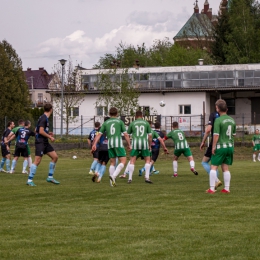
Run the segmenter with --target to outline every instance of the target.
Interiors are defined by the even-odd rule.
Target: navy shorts
[[[161,150],[158,149],[152,149],[152,154],[151,158],[155,163],[159,155],[159,151]]]
[[[50,153],[48,152],[53,152],[54,150],[54,148],[47,142],[48,143],[40,142],[35,142],[35,156],[39,156],[41,157],[45,154]]]
[[[3,159],[4,158],[9,154],[10,154],[10,151],[6,149],[6,145],[5,144],[1,144],[1,150]]]

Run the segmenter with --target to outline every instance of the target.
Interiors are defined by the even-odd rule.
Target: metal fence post
[[[245,129],[244,126],[244,112],[242,115],[242,141],[244,142]]]
[[[83,117],[81,114],[81,148],[83,148]]]

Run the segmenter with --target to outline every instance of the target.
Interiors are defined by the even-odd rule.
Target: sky
[[[42,66],[50,73],[52,73],[54,65],[58,63],[60,59],[71,59],[74,65],[79,64],[86,68],[92,68],[105,53],[109,53],[114,54],[117,46],[121,42],[127,45],[131,44],[135,46],[144,43],[148,48],[152,45],[154,40],[168,38],[173,42],[173,38],[193,13],[194,3],[195,0],[46,0],[42,1],[38,0],[0,0],[0,41],[7,40],[13,47],[22,60],[24,71],[28,68],[35,70]],[[217,14],[221,0],[208,0],[214,14]],[[205,0],[198,0],[200,12],[204,5]]]

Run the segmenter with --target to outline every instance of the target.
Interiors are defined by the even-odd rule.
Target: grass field
[[[0,259],[98,259],[240,259],[259,259],[260,251],[259,245],[260,241],[260,191],[259,186],[260,162],[252,163],[251,158],[251,148],[236,148],[235,160],[231,170],[231,194],[216,193],[212,195],[204,193],[208,186],[208,176],[199,164],[203,154],[193,149],[199,174],[195,176],[190,172],[188,162],[182,157],[179,162],[179,178],[172,178],[172,165],[171,156],[161,156],[161,160],[156,163],[156,169],[160,170],[160,174],[152,176],[153,184],[145,184],[143,177],[138,176],[138,170],[143,163],[140,159],[137,163],[132,185],[126,184],[127,180],[118,179],[116,188],[109,187],[107,171],[101,184],[93,183],[88,172],[91,160],[86,150],[59,152],[60,157],[56,168],[55,177],[62,183],[56,186],[46,182],[49,159],[45,156],[36,174],[34,180],[37,187],[29,187],[25,184],[28,176],[20,174],[22,161],[18,162],[16,174],[10,175],[0,173]],[[73,154],[77,154],[78,160],[71,159]]]

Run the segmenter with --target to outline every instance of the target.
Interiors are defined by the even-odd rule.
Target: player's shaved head
[[[218,108],[219,112],[224,112],[222,113],[227,112],[227,106],[226,102],[224,103],[225,102],[221,102],[217,103],[216,101],[216,107]]]
[[[100,126],[100,122],[95,122],[95,128],[101,127]]]
[[[154,127],[155,125],[155,129],[159,129],[161,126],[160,122],[155,122]]]
[[[24,125],[25,121],[23,119],[19,119],[21,120],[18,120],[18,125]]]
[[[174,128],[178,128],[178,121],[177,123],[176,121],[172,123],[172,127]]]
[[[222,103],[225,104],[226,104],[226,101],[222,99],[218,99],[215,104],[217,106]]]
[[[143,115],[142,111],[138,110],[140,111],[136,111],[136,116],[135,114],[136,118],[139,118],[143,116]]]
[[[111,107],[109,111],[109,115],[112,116],[117,116],[118,112],[117,108],[113,107]]]

